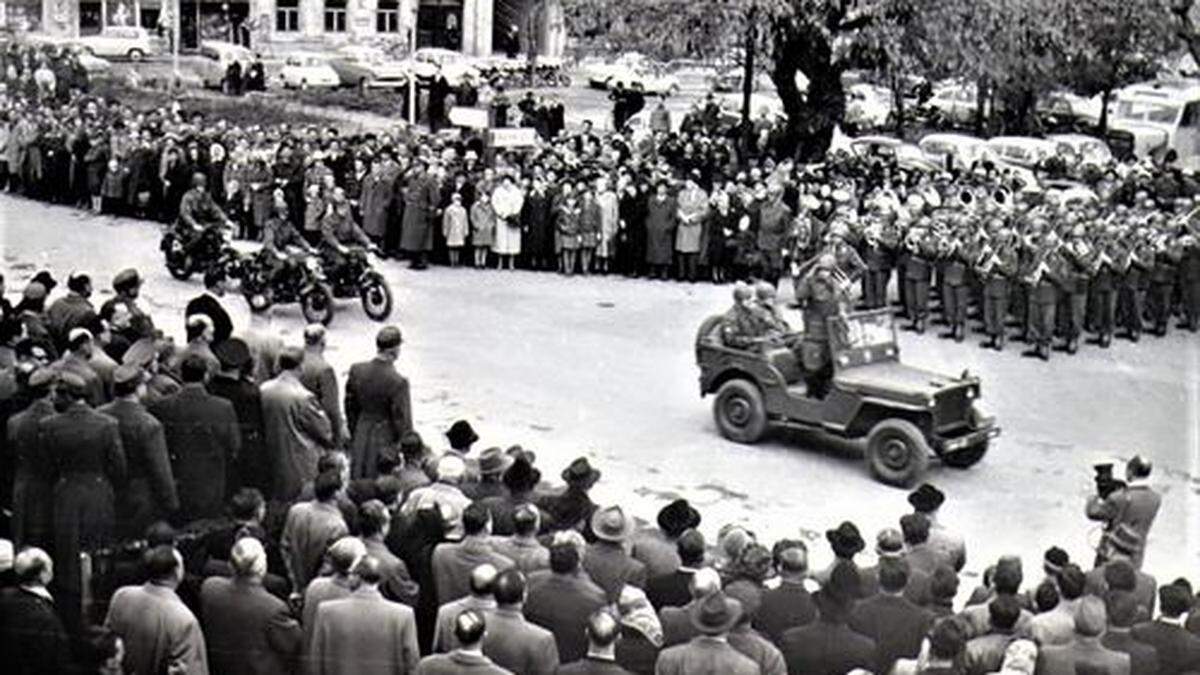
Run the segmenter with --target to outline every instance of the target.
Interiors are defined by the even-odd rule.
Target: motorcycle
[[[329,282],[334,299],[360,298],[364,311],[370,319],[381,322],[390,316],[393,306],[393,299],[390,288],[381,273],[373,269],[368,251],[361,247],[342,247],[335,257],[332,251],[323,252],[323,264],[328,274]]]
[[[221,225],[210,225],[197,235],[197,239],[188,246],[180,239],[178,230],[174,228],[166,230],[160,243],[160,250],[164,253],[166,265],[171,275],[181,281],[186,281],[194,274],[203,274],[206,286],[211,287],[223,281],[240,276],[242,263],[240,254],[233,248],[227,231]]]
[[[264,250],[248,259],[243,266],[241,278],[241,291],[253,313],[261,313],[276,304],[298,303],[307,322],[328,325],[332,320],[334,312],[333,296],[325,278],[320,260],[316,256],[295,257],[279,256],[275,253]]]

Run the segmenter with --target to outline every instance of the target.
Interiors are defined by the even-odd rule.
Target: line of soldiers
[[[1048,360],[1057,338],[1064,352],[1074,354],[1086,333],[1095,333],[1095,344],[1107,349],[1118,330],[1135,343],[1145,331],[1164,336],[1177,309],[1182,316],[1181,326],[1195,333],[1200,327],[1200,253],[1193,200],[1183,197],[1163,206],[1142,193],[1133,207],[1105,204],[1095,200],[1060,201],[1053,192],[1034,198],[1014,198],[1001,189],[982,186],[965,189],[952,185],[946,188],[961,191],[896,209],[897,200],[880,187],[862,197],[863,217],[847,207],[833,216],[830,232],[842,227],[863,259],[862,305],[869,309],[886,306],[893,272],[909,329],[923,334],[930,321],[932,297],[940,298],[940,322],[949,328],[941,337],[962,342],[966,337],[971,306],[976,306],[988,340],[980,346],[1002,351],[1009,336],[1010,317],[1016,320],[1018,339],[1031,345],[1026,355]]]

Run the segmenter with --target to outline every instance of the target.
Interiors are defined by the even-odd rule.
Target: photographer
[[[1125,482],[1113,478],[1113,464],[1095,465],[1097,494],[1089,499],[1086,508],[1086,514],[1089,519],[1104,522],[1104,530],[1097,552],[1097,566],[1101,565],[1108,559],[1112,546],[1111,537],[1123,524],[1140,536],[1140,544],[1130,557],[1135,566],[1140,569],[1143,561],[1148,534],[1161,504],[1161,496],[1149,486],[1148,482],[1152,467],[1151,463],[1139,455],[1132,458],[1125,466]]]

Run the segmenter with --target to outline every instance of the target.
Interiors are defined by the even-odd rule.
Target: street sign
[[[456,126],[478,129],[486,129],[489,125],[489,114],[487,110],[460,106],[453,106],[449,113],[449,121]]]
[[[493,147],[525,147],[537,145],[538,141],[538,136],[536,130],[531,128],[501,128],[490,130],[490,145]]]

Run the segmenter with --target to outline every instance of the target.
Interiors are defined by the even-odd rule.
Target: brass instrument
[[[1031,285],[1037,285],[1049,270],[1049,258],[1056,253],[1061,244],[1056,242],[1053,246],[1044,246],[1038,253],[1034,263],[1032,272],[1025,277],[1025,281]]]

